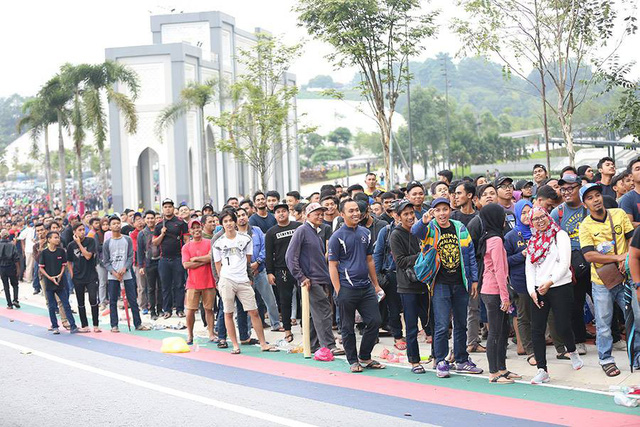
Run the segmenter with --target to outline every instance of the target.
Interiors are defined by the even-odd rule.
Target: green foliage
[[[339,127],[329,133],[327,137],[328,141],[332,142],[335,144],[345,144],[345,145],[349,143],[352,137],[351,131],[345,127]]]
[[[325,146],[321,146],[316,149],[310,160],[313,165],[325,164],[326,162],[336,160],[342,160],[347,159],[353,156],[353,154],[349,148],[345,147]]]
[[[17,126],[21,117],[23,105],[28,99],[17,94],[15,94],[5,98],[0,98],[0,150],[3,149],[20,135],[24,129],[18,129]]]
[[[162,141],[165,131],[169,125],[173,125],[177,119],[185,115],[189,110],[196,109],[200,111],[207,105],[214,101],[214,95],[218,83],[213,78],[203,83],[193,82],[189,82],[181,91],[179,101],[163,109],[157,119],[155,128],[158,138]]]
[[[329,89],[339,89],[342,85],[333,81],[333,78],[329,75],[319,75],[310,79],[306,87],[310,88]]]

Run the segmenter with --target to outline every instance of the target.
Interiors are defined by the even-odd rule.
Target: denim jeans
[[[614,302],[618,304],[624,312],[624,284],[621,284],[609,290],[603,285],[592,283],[592,296],[594,304],[596,325],[596,344],[598,351],[599,361],[601,365],[615,362],[615,358],[611,355],[613,340],[611,332],[611,323],[613,315]],[[634,354],[638,355],[640,351],[640,307],[634,293],[632,300],[632,308],[635,320]],[[628,337],[627,340],[632,339]]]
[[[166,313],[171,313],[174,305],[177,312],[184,312],[185,278],[185,272],[180,258],[160,258],[158,266],[158,270],[162,287],[163,299],[163,311]]]
[[[450,285],[437,283],[434,287],[434,291],[432,299],[432,306],[435,322],[435,330],[433,338],[433,346],[436,363],[443,361],[447,356],[449,351],[448,338],[448,332],[451,315],[453,314],[453,350],[456,363],[463,363],[469,360],[469,356],[466,350],[466,323],[469,295],[463,284]]]
[[[403,314],[406,327],[407,358],[410,363],[420,363],[420,356],[418,342],[417,338],[418,334],[418,325],[419,313],[424,310],[427,310],[424,294],[419,294],[401,293],[399,295],[402,302]]]
[[[40,283],[39,264],[37,261],[34,266],[33,277],[33,286],[34,292],[40,292],[42,289],[41,283]]]
[[[251,319],[236,296],[235,301],[236,305],[237,325],[239,333],[239,341],[245,341],[250,338],[251,324]],[[219,339],[223,341],[227,339],[227,331],[225,323],[224,309],[222,299],[219,297],[219,302],[215,328]]]
[[[57,303],[55,297],[56,293],[60,300],[71,329],[75,329],[77,327],[69,303],[69,294],[66,285],[63,281],[60,286],[53,290],[46,289],[45,291],[47,296],[48,308],[52,328],[58,328],[58,324],[56,316]]]
[[[141,321],[137,299],[137,290],[135,281],[132,279],[124,280],[125,293],[129,307],[131,310],[134,325],[136,328],[141,325]],[[120,286],[120,282],[116,280],[108,280],[108,290],[110,309],[110,323],[112,328],[118,326],[118,308],[117,306],[118,298],[121,292]]]
[[[254,280],[253,285],[255,289],[260,295],[266,306],[267,311],[272,330],[276,330],[280,328],[279,314],[274,292],[273,293],[273,288],[268,282],[266,271],[265,269],[254,276]]]
[[[378,332],[381,321],[376,294],[372,285],[361,288],[353,288],[348,286],[342,285],[338,294],[337,302],[340,308],[341,322],[341,329],[344,349],[349,364],[353,364],[361,360],[367,360],[371,359],[371,352],[376,343],[378,336]],[[365,329],[362,338],[359,353],[356,348],[356,339],[354,330],[355,324],[355,314],[356,310],[359,312],[365,325]]]

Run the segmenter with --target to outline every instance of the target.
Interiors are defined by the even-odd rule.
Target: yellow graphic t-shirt
[[[437,245],[437,249],[440,260],[440,268],[436,279],[436,283],[449,284],[463,284],[461,267],[460,250],[460,243],[456,233],[455,227],[452,222],[449,227],[441,229],[440,237]]]

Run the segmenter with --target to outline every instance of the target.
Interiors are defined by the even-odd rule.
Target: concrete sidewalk
[[[622,373],[616,377],[609,378],[603,372],[598,362],[597,351],[594,344],[587,344],[587,355],[583,356],[584,366],[579,372],[572,369],[570,361],[566,360],[557,360],[554,346],[547,346],[548,369],[551,379],[549,386],[581,389],[597,392],[609,392],[609,385],[635,385],[640,384],[640,372],[631,373],[625,351],[614,351],[613,354]],[[516,351],[516,345],[509,340],[507,366],[510,371],[521,374],[524,382],[529,382],[538,370],[527,363],[526,356],[517,356]],[[44,294],[32,295],[33,291],[31,284],[20,282],[20,303],[46,309]],[[160,319],[155,322],[151,320],[149,315],[142,315],[143,323],[150,325],[161,325],[167,327],[167,331],[186,336],[186,329],[170,329],[185,324],[185,319],[174,316],[169,319]],[[374,356],[378,358],[385,349],[395,353],[400,352],[393,347],[394,341],[392,337],[381,337],[374,350]],[[482,353],[470,354],[474,362],[486,372],[480,376],[488,377],[488,366],[486,355]],[[197,313],[194,335],[205,341],[208,335]],[[271,331],[265,328],[267,342],[274,343],[284,338],[284,333]],[[294,340],[292,346],[302,346],[302,333],[300,325],[293,327]],[[109,315],[100,315],[100,326],[104,332],[109,333]],[[422,356],[428,356],[431,352],[429,344],[420,343],[420,352]],[[71,295],[70,302],[73,310],[77,312],[77,303],[75,295]],[[406,363],[387,363],[388,365],[409,369],[410,365]],[[121,323],[124,320],[124,312],[120,310]],[[434,375],[433,371],[428,370],[426,375]],[[88,311],[89,323],[92,315]],[[76,313],[75,318],[78,323],[79,319]],[[430,363],[425,367],[432,368]],[[355,333],[359,341],[359,334]],[[345,371],[349,368],[345,364]],[[337,331],[333,332],[338,337]],[[254,338],[256,333],[251,333]],[[441,380],[446,383],[446,379]]]

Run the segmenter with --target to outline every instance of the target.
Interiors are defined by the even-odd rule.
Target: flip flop
[[[422,374],[426,373],[426,371],[422,365],[417,365],[412,367],[411,372],[415,374]]]
[[[356,363],[350,365],[350,372],[353,373],[362,373],[364,369],[360,363],[356,362]]]
[[[241,345],[253,345],[261,343],[258,340],[254,338],[250,338],[249,340],[245,341],[241,341]]]
[[[387,367],[375,360],[372,360],[364,366],[364,368],[369,369],[384,369]]]
[[[394,347],[398,350],[403,351],[407,349],[407,345],[406,341],[403,340],[399,340],[394,342]]]
[[[346,354],[344,350],[342,349],[337,348],[333,348],[332,350],[331,348],[331,353],[335,356],[341,356]]]
[[[270,347],[264,348],[261,349],[262,352],[279,352],[280,350],[278,348],[271,346]]]
[[[231,352],[231,354],[237,355],[235,354],[241,354],[241,350],[238,348],[239,349],[233,349]]]
[[[527,363],[531,366],[537,366],[537,362],[533,363],[531,361],[533,358],[535,361],[535,355],[529,355],[526,360],[527,360]]]

